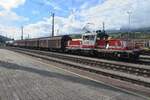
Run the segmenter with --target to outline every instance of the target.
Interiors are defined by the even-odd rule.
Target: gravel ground
[[[21,54],[6,50],[2,49],[0,49],[0,100],[146,100],[144,98],[124,92],[120,90],[112,88],[103,84],[97,83],[77,76],[68,72],[55,68],[55,66],[51,64],[52,65],[47,66],[39,61],[28,56],[23,55]]]

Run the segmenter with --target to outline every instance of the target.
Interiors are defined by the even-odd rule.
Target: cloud
[[[1,7],[0,12],[0,29],[1,35],[6,35],[7,33],[7,36],[13,38],[13,37],[17,38],[21,37],[19,36],[20,34],[19,35],[20,31],[20,28],[14,27],[18,24],[16,23],[26,22],[24,21],[29,21],[29,18],[22,16],[19,15],[13,11],[12,12],[12,8],[16,8],[20,5],[24,4],[25,2],[25,0],[0,0],[0,9]]]
[[[16,24],[14,23],[20,22],[24,22],[29,21],[29,19],[25,17],[17,15],[15,12],[9,11],[0,11],[0,35],[2,35],[6,36],[7,35],[9,37],[17,39],[20,39],[20,27],[16,27]]]
[[[106,28],[108,29],[113,28],[118,29],[123,26],[128,26],[128,16],[127,11],[131,11],[132,12],[131,17],[131,26],[134,27],[150,26],[150,21],[148,20],[150,16],[150,0],[106,0],[104,3],[96,5],[96,6],[84,9],[84,7],[79,14],[85,22],[89,22],[94,23],[97,27],[102,25],[100,24],[103,22],[107,23],[106,24]]]
[[[55,35],[69,34],[74,33],[81,32],[82,26],[83,26],[82,24],[84,23],[79,22],[81,21],[76,20],[74,14],[69,15],[67,18],[56,16],[55,17]],[[51,25],[52,19],[51,17],[48,18],[43,18],[43,20],[37,22],[32,24],[26,25],[24,28],[24,32],[30,34],[30,37],[35,38],[35,37],[39,37],[50,36],[51,35],[51,31],[52,23]]]
[[[37,3],[41,5],[51,5],[49,6],[53,7],[54,10],[62,10],[62,9],[55,1],[51,0],[44,0],[41,2],[38,1]]]
[[[9,11],[0,11],[0,24],[6,23],[4,24],[11,23],[13,21],[20,21],[18,20],[24,21],[28,21],[29,19],[25,17],[17,15],[15,12]]]
[[[45,21],[39,21],[39,22],[32,24],[31,24],[24,26],[24,32],[26,35],[29,34],[31,38],[41,37],[45,36],[49,36],[50,32],[50,30],[51,24]]]
[[[0,25],[0,35],[2,35],[6,36],[10,38],[15,38],[20,39],[21,35],[21,31],[20,28],[15,27],[11,26],[6,26]]]
[[[24,4],[25,2],[25,0],[0,0],[0,6],[6,10],[12,10],[10,9],[15,8],[19,6],[20,5]]]

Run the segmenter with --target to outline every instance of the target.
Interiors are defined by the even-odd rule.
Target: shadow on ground
[[[112,90],[118,92],[124,92],[118,89],[113,88],[109,86],[102,84],[92,81],[91,81],[87,79],[82,78],[68,75],[66,75],[59,73],[53,72],[46,70],[42,69],[44,70],[41,69],[28,67],[22,66],[12,63],[1,61],[0,62],[0,67],[1,67],[13,70],[19,70],[29,72],[34,73],[47,77],[51,77],[58,78],[63,80],[70,81],[74,83],[79,83],[84,85],[96,87],[96,88],[107,89],[111,91]]]

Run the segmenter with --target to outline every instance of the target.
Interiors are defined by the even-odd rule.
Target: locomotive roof
[[[97,33],[95,32],[91,32],[93,33],[86,33],[82,35],[97,35]]]

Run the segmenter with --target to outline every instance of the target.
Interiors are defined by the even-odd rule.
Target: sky
[[[51,34],[51,30],[52,16],[51,18],[52,13],[55,13],[55,35],[70,34],[78,33],[83,32],[83,28],[85,27],[91,30],[102,29],[102,23],[105,22],[105,25],[106,29],[118,29],[118,30],[123,27],[130,27],[134,28],[145,27],[150,27],[150,0],[0,0],[0,35],[2,35],[13,38],[18,39],[20,39],[21,35],[21,28],[23,25],[24,29],[24,38],[27,38],[28,35],[32,38],[48,36],[52,35]],[[127,12],[130,12],[130,18],[131,18],[130,22],[131,24],[129,25],[129,13]]]

